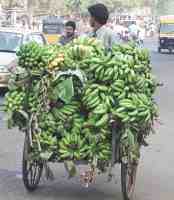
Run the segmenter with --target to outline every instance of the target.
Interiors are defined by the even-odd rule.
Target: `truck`
[[[167,49],[171,54],[174,48],[174,15],[167,15],[165,16],[161,16],[160,19],[159,31],[158,42],[158,52],[161,53],[163,49]]]

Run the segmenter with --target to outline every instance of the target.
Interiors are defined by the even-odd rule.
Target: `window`
[[[27,41],[28,39],[28,42],[34,41],[38,43],[39,44],[44,45],[46,43],[44,37],[40,34],[31,34],[29,35]]]
[[[0,50],[3,51],[16,51],[16,50],[21,44],[22,39],[22,35],[17,33],[5,32],[0,32]]]

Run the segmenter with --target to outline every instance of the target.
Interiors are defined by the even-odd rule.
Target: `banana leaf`
[[[65,80],[58,84],[57,88],[56,86],[58,96],[62,101],[68,104],[68,102],[69,104],[71,100],[74,95],[74,89],[73,84],[72,77],[66,79]]]
[[[56,81],[62,76],[68,75],[69,76],[75,76],[80,80],[83,85],[85,84],[87,80],[86,76],[84,72],[78,69],[74,70],[69,70],[65,72],[59,72],[56,76],[54,80],[55,81]]]
[[[63,102],[68,103],[70,103],[71,100],[74,95],[73,77],[74,76],[76,76],[82,84],[84,86],[87,80],[85,75],[82,71],[77,69],[78,70],[69,70],[65,72],[59,72],[56,76],[54,80],[54,82],[58,82],[58,84],[53,91],[51,97],[52,100],[58,100],[60,98]],[[59,80],[62,76],[67,76],[70,78],[67,78],[60,83]]]

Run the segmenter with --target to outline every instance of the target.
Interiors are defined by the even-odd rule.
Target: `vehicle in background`
[[[140,25],[142,26],[137,26],[136,30],[136,34],[134,31],[133,34],[129,28],[125,28],[127,27],[125,25],[121,35],[121,40],[124,42],[128,42],[132,41],[136,43],[139,47],[143,47],[144,43],[145,35],[145,30],[144,26]]]
[[[56,16],[50,16],[46,17],[43,21],[43,30],[42,30],[48,42],[48,43],[53,44],[58,43],[59,40],[64,30],[64,23],[62,19]]]
[[[161,16],[160,19],[159,34],[158,51],[160,53],[162,49],[168,49],[171,54],[174,48],[174,15],[168,15],[166,16]]]
[[[137,37],[135,38],[132,37],[132,32],[131,34],[130,28],[132,25],[137,23],[138,22],[134,19],[130,19],[132,18],[128,19],[127,18],[125,19],[121,19],[120,22],[124,28],[121,35],[121,39],[126,42],[133,40],[137,40]],[[137,33],[136,35],[138,35]]]
[[[24,33],[22,29],[21,31],[10,28],[1,28],[0,31],[0,88],[5,88],[8,86],[8,82],[10,74],[9,68],[14,68],[17,62],[17,58],[16,53],[17,49],[23,44],[33,41],[34,41],[42,45],[46,44],[47,43],[45,38],[43,34],[38,32],[26,32]]]

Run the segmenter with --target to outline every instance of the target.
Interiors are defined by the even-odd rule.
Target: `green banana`
[[[93,99],[97,97],[99,92],[98,88],[94,89],[88,96],[85,95],[82,100],[82,101],[87,103],[92,101]]]
[[[130,117],[128,116],[127,116],[123,118],[122,121],[123,122],[125,123],[130,121]]]
[[[121,112],[125,111],[125,107],[121,107],[117,109],[116,112],[121,113]]]
[[[100,72],[98,76],[98,79],[102,81],[104,79],[105,75],[105,69],[103,68]]]
[[[118,87],[124,89],[124,87],[125,85],[123,80],[116,80],[113,85],[116,87]]]
[[[98,105],[100,104],[100,100],[99,96],[94,97],[96,98],[90,100],[90,101],[87,102],[87,106],[90,108],[94,108]]]
[[[97,76],[98,78],[101,71],[103,68],[103,66],[101,64],[95,71],[96,78]]]
[[[119,118],[123,119],[128,117],[127,113],[125,112],[121,112],[113,111],[113,115],[117,116]]]
[[[106,100],[106,96],[104,92],[100,92],[99,95],[102,101],[105,101]]]
[[[109,96],[106,96],[105,102],[106,100],[106,104],[110,110],[111,107],[112,109],[112,104],[110,100]]]
[[[108,109],[106,105],[104,104],[100,104],[94,109],[93,113],[96,114],[103,114],[107,113]]]
[[[128,116],[134,117],[138,115],[138,111],[136,110],[128,113],[130,115]]]
[[[115,103],[115,100],[111,94],[109,97],[109,99],[111,104],[114,105],[115,105],[116,101]]]
[[[126,93],[124,92],[122,92],[118,97],[117,99],[120,100],[124,99],[126,97]]]
[[[115,92],[123,92],[124,90],[124,89],[119,87],[115,85],[112,85],[111,87],[114,91]]]
[[[120,101],[119,105],[128,109],[130,109],[135,110],[136,108],[136,106],[131,103],[121,102]]]
[[[101,119],[98,121],[97,122],[95,126],[98,127],[104,126],[104,125],[108,123],[109,119],[109,115],[108,114],[104,114],[106,115],[103,115]]]
[[[145,110],[147,111],[139,112],[138,115],[140,117],[146,117],[148,115],[149,111],[150,110]]]

